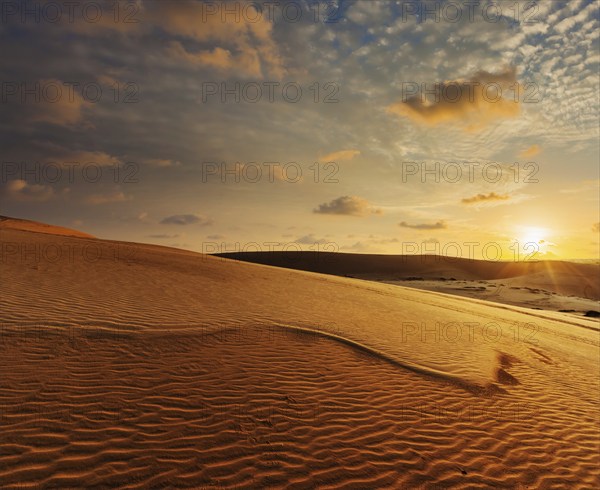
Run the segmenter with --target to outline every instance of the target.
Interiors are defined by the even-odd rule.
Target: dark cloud
[[[12,199],[22,201],[46,201],[52,198],[54,194],[52,187],[38,184],[30,184],[24,180],[20,179],[13,180],[9,180],[3,187],[3,194]]]
[[[488,194],[478,194],[475,196],[468,198],[464,198],[460,201],[464,204],[474,204],[482,202],[504,201],[510,199],[510,196],[506,195],[501,195],[494,193],[496,192],[492,192]]]
[[[160,221],[160,224],[168,224],[183,225],[198,224],[204,226],[212,224],[212,220],[204,217],[200,217],[195,215],[189,214],[183,215],[174,215],[167,217]]]
[[[405,88],[415,94],[408,97],[404,94],[404,100],[389,106],[387,111],[426,124],[436,124],[444,122],[462,121],[471,123],[469,128],[474,129],[500,117],[516,117],[519,113],[519,104],[507,95],[509,88],[516,83],[516,69],[512,67],[497,73],[482,71],[476,73],[468,79],[436,83],[426,87],[427,94],[431,90],[432,100],[426,99],[423,87],[416,85]]]
[[[323,238],[319,239],[313,234],[309,234],[302,237],[296,238],[295,243],[311,245],[314,244],[324,244],[328,243],[328,240],[324,239]]]
[[[96,205],[103,204],[121,202],[131,200],[131,197],[126,196],[123,192],[117,192],[119,191],[108,194],[95,194],[91,195],[86,198],[86,203]]]
[[[439,221],[433,224],[422,223],[418,224],[410,224],[404,221],[398,224],[401,227],[420,230],[436,230],[445,229],[448,227],[444,221]]]
[[[364,216],[368,214],[382,214],[380,209],[372,207],[368,201],[360,197],[354,196],[343,196],[326,203],[322,204],[313,212],[320,214],[330,214],[356,216]]]

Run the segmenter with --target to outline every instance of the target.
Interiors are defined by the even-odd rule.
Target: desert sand
[[[218,256],[255,263],[362,279],[451,294],[529,308],[572,313],[579,317],[591,311],[598,311],[600,296],[600,264],[549,260],[545,261],[511,262],[477,260],[431,255],[381,255],[316,252],[242,252],[238,253],[217,254]]]
[[[600,487],[599,320],[351,278],[253,264],[164,247],[103,240],[62,229],[5,219],[0,222],[0,451],[0,487],[5,488],[379,488],[402,489],[425,488],[596,488]]]

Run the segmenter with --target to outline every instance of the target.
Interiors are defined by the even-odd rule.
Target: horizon
[[[382,257],[437,257],[441,259],[455,259],[481,261],[505,263],[532,263],[549,261],[579,263],[600,264],[600,259],[584,258],[561,259],[559,258],[532,258],[525,260],[504,259],[492,260],[482,258],[478,258],[436,254],[432,253],[412,254],[377,253],[365,252],[349,252],[326,250],[254,250],[250,249],[246,250],[219,252],[221,251],[207,252],[198,252],[194,250],[185,248],[175,247],[158,243],[148,242],[125,242],[125,243],[155,245],[163,247],[209,255],[220,256],[243,254],[326,254],[349,255],[358,255]],[[0,215],[0,220],[30,221],[34,224],[38,221],[22,218]],[[107,241],[122,242],[124,241],[92,235],[95,239]],[[78,229],[72,230],[86,233],[90,230]],[[62,226],[52,223],[40,223],[51,226]]]

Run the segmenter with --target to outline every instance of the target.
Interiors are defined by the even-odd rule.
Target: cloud
[[[123,164],[123,159],[101,150],[84,150],[74,149],[64,145],[44,139],[37,139],[30,142],[30,146],[33,150],[32,154],[37,159],[63,167],[71,167],[72,163],[87,164],[93,164],[103,167],[114,167]]]
[[[212,240],[218,240],[227,238],[223,235],[219,234],[211,234],[213,235],[209,235],[205,238]]]
[[[97,194],[91,195],[86,198],[87,203],[95,205],[111,203],[120,202],[131,200],[131,197],[127,197],[123,192],[116,192],[109,194]]]
[[[424,223],[414,224],[409,224],[403,220],[399,225],[401,227],[419,230],[436,230],[447,229],[447,224],[443,221],[439,221],[435,223],[431,224]]]
[[[180,234],[154,234],[152,235],[146,235],[150,238],[163,239],[171,239],[180,237]]]
[[[535,144],[528,148],[523,150],[518,155],[522,158],[530,158],[537,155],[541,152],[541,149],[539,145]]]
[[[587,180],[581,181],[578,186],[559,190],[560,193],[569,194],[576,194],[589,193],[593,192],[596,197],[597,193],[597,190],[600,185],[600,179],[596,179],[594,180]]]
[[[249,163],[235,163],[236,172],[243,176],[243,180],[249,182],[256,182],[262,179],[269,182],[284,182],[300,184],[304,182],[304,178],[301,174],[301,169],[296,166],[288,166],[279,164],[273,165],[260,164],[260,163],[251,162]],[[228,167],[222,165],[219,170],[223,183],[227,180]]]
[[[510,88],[516,83],[516,70],[512,67],[498,73],[479,71],[469,79],[465,80],[446,81],[424,86],[415,83],[409,87],[415,94],[387,107],[388,112],[402,117],[406,117],[420,124],[429,125],[436,125],[442,123],[463,123],[468,131],[479,129],[495,119],[516,117],[519,113],[519,103],[513,99],[514,93]],[[425,98],[428,94],[433,95],[434,101]]]
[[[225,4],[214,4],[218,7],[214,15],[208,12],[203,2],[181,0],[177,2],[152,2],[148,4],[147,16],[158,27],[176,36],[183,36],[191,40],[196,44],[209,44],[209,49],[188,50],[181,41],[172,41],[169,45],[168,51],[170,55],[180,58],[193,65],[205,66],[225,73],[264,78],[268,75],[281,79],[286,73],[278,45],[272,38],[273,24],[264,13],[257,13],[251,3],[246,15],[241,15],[237,20],[233,14],[223,18],[221,10]]]
[[[212,50],[204,50],[196,52],[188,52],[180,41],[172,41],[169,45],[168,51],[170,55],[184,60],[193,65],[198,64],[215,68],[223,72],[231,70],[236,65],[240,67],[249,75],[260,76],[260,67],[259,60],[255,57],[243,59],[237,58],[233,58],[230,51],[217,47]]]
[[[207,218],[190,214],[183,215],[174,215],[167,217],[160,221],[160,224],[168,224],[183,225],[198,224],[202,226],[206,226],[212,224],[212,220]]]
[[[67,15],[62,16],[61,24],[81,35],[88,36],[104,35],[107,30],[116,30],[131,36],[139,36],[152,33],[157,28],[170,35],[194,45],[201,45],[199,50],[188,50],[180,40],[168,42],[167,53],[192,65],[215,69],[223,73],[262,77],[269,75],[281,80],[286,72],[279,50],[279,46],[272,37],[273,23],[264,12],[258,12],[251,2],[247,5],[241,5],[234,2],[205,2],[194,0],[179,0],[175,2],[154,2],[137,0],[126,7],[121,6],[119,23],[114,21],[112,13],[106,12],[95,22],[66,22],[62,21]],[[230,14],[225,15],[226,3]],[[115,77],[106,76],[104,80]],[[235,12],[238,8],[237,19]]]
[[[296,238],[295,243],[311,245],[316,244],[325,244],[329,241],[323,238],[318,240],[314,234],[310,234],[302,237]]]
[[[564,34],[572,29],[576,25],[585,21],[591,13],[592,14],[597,13],[597,4],[594,2],[592,2],[586,6],[588,7],[582,9],[575,15],[570,16],[563,19],[561,21],[554,25],[554,29],[560,33]]]
[[[81,123],[83,119],[83,110],[92,106],[92,103],[86,101],[77,90],[70,90],[69,87],[59,80],[55,79],[48,79],[44,80],[39,80],[39,90],[44,96],[40,98],[39,102],[32,104],[34,108],[29,118],[32,123],[48,123],[60,126],[72,126]]]
[[[78,152],[73,152],[64,158],[65,163],[77,162],[82,164],[91,163],[101,166],[115,166],[123,163],[120,159],[105,152],[99,151],[76,151]]]
[[[321,204],[312,212],[319,214],[330,214],[356,216],[364,216],[368,214],[383,214],[380,209],[372,207],[368,201],[360,197],[354,196],[342,196],[327,203]]]
[[[350,160],[361,153],[359,150],[339,150],[341,151],[336,151],[325,155],[318,158],[321,161],[335,162],[339,161]]]
[[[86,13],[87,17],[84,17],[78,3],[74,2],[75,9],[67,7],[68,3],[63,0],[54,3],[62,4],[62,14],[58,22],[51,27],[60,26],[61,30],[71,30],[79,35],[88,36],[98,36],[103,35],[108,31],[118,32],[124,34],[132,34],[141,31],[142,28],[146,26],[146,20],[144,17],[144,6],[148,3],[144,0],[132,0],[126,4],[112,6],[107,2],[96,2],[97,8],[91,9]],[[73,9],[73,16],[68,14],[71,9]],[[109,7],[114,9],[109,11]]]
[[[145,163],[152,166],[165,168],[166,167],[171,167],[180,166],[181,162],[169,159],[147,159],[143,161]]]
[[[478,194],[475,196],[468,198],[462,198],[461,202],[468,205],[486,202],[505,201],[510,199],[510,195],[501,195],[494,193],[496,192],[492,192],[488,194]]]
[[[592,227],[592,231],[596,233],[600,233],[600,222],[596,223],[594,223]]]
[[[7,182],[4,188],[7,196],[12,199],[20,201],[38,201],[36,202],[46,201],[50,199],[54,196],[54,192],[52,188],[48,186],[35,184],[28,184],[25,180],[18,179]]]

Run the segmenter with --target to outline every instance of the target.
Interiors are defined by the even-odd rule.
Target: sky
[[[302,250],[395,254],[430,253],[493,260],[558,259],[599,259],[599,170],[599,3],[592,1],[337,1],[161,2],[156,0],[80,2],[2,2],[0,33],[2,49],[0,214],[75,228],[102,238],[160,244],[202,252]]]

